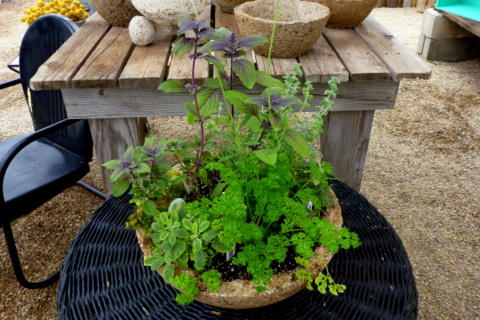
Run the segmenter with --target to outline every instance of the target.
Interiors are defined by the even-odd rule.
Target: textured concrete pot
[[[185,18],[190,18],[195,19],[195,12],[191,2],[191,0],[131,0],[134,6],[142,15],[158,24],[165,25],[169,25],[173,27],[177,26],[179,21]],[[200,14],[210,2],[210,0],[195,0],[195,6]]]
[[[200,281],[200,292],[196,295],[195,300],[211,305],[224,308],[243,309],[256,308],[279,302],[293,295],[306,287],[306,281],[297,279],[294,271],[277,274],[272,277],[270,285],[268,285],[266,291],[260,293],[255,290],[255,285],[251,281],[245,280],[236,280],[228,282],[223,282],[219,290],[215,292],[206,290],[206,284]],[[315,256],[309,260],[311,265],[309,269],[311,271],[314,279],[321,272],[334,256],[324,246],[320,246],[315,251]],[[323,217],[341,229],[343,222],[340,206],[337,199],[334,206],[324,212]],[[143,252],[146,257],[152,255],[151,251],[148,247],[150,242],[146,237],[144,230],[137,230],[137,237]],[[195,270],[176,267],[175,275],[186,273],[192,277],[199,278],[200,274]],[[156,271],[163,277],[163,268],[160,268]]]
[[[308,51],[318,39],[320,37],[329,17],[329,8],[318,3],[296,0],[289,1],[283,1],[280,7],[279,19],[273,43],[272,57],[283,58],[287,58],[296,57]],[[261,35],[270,39],[275,13],[275,0],[258,0],[251,2],[247,2],[238,6],[234,9],[235,17],[238,26],[242,37],[254,35]],[[268,55],[269,45],[269,41],[265,44],[254,48],[254,52],[265,56]]]
[[[305,0],[308,1],[319,3],[329,7],[330,11],[330,16],[327,23],[327,27],[332,28],[348,28],[355,27],[361,24],[366,17],[368,16],[375,6],[378,0]]]
[[[250,1],[255,1],[253,0],[214,0],[214,2],[223,12],[232,13],[235,7],[245,2]]]
[[[127,27],[131,19],[135,16],[140,15],[140,14],[134,7],[131,0],[91,0],[91,2],[98,13],[108,22],[114,26],[121,27]]]

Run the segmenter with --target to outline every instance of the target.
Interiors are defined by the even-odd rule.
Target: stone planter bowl
[[[91,2],[98,13],[108,22],[113,26],[122,27],[128,27],[130,21],[134,16],[141,15],[134,7],[131,0],[91,0]]]
[[[281,58],[289,58],[296,57],[308,51],[315,43],[321,35],[326,24],[330,13],[328,7],[317,3],[297,0],[290,0],[288,1],[283,1],[280,7],[279,18],[273,44],[272,57]],[[275,13],[275,0],[255,0],[257,1],[243,3],[234,9],[235,17],[237,24],[239,28],[241,37],[256,35],[260,35],[270,39]],[[255,53],[266,56],[268,55],[269,46],[269,42],[261,46],[253,48]]]
[[[228,13],[232,13],[235,7],[245,2],[250,1],[255,1],[253,0],[214,0],[214,2],[221,10],[222,11]]]
[[[142,15],[160,25],[169,25],[174,28],[176,28],[180,20],[187,18],[195,19],[196,17],[193,5],[190,0],[131,0],[134,6]],[[201,14],[210,2],[210,0],[194,0],[197,11]]]
[[[306,287],[306,281],[297,279],[294,271],[276,274],[272,277],[271,282],[267,287],[266,291],[260,293],[255,290],[255,285],[251,281],[243,280],[236,280],[228,282],[223,282],[219,290],[215,292],[206,290],[206,284],[200,281],[200,292],[195,296],[195,300],[211,305],[224,308],[243,309],[256,308],[276,303],[285,299],[295,294]],[[315,249],[315,256],[309,259],[311,265],[308,270],[311,271],[314,279],[321,272],[334,256],[323,245]],[[341,229],[343,222],[340,205],[335,196],[336,201],[334,206],[324,212],[323,217]],[[150,240],[146,238],[144,230],[139,229],[136,231],[138,240],[145,257],[153,255],[149,247]],[[184,269],[177,266],[175,269],[175,276],[185,272],[191,277],[199,278],[200,274],[196,271],[191,269]],[[160,268],[156,270],[163,278],[163,268]]]
[[[355,27],[361,24],[374,8],[378,0],[305,0],[308,1],[319,3],[329,7],[330,11],[330,16],[326,26],[330,28],[350,28]]]

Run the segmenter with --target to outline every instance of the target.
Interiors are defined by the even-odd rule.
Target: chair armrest
[[[1,83],[0,84],[0,90],[3,89],[7,88],[11,86],[16,85],[21,83],[21,78],[17,78],[12,80],[11,80]]]
[[[82,121],[79,119],[65,119],[43,128],[37,131],[30,134],[20,141],[9,150],[0,161],[0,204],[5,203],[3,188],[4,179],[7,171],[8,167],[18,153],[24,148],[31,143],[40,139],[52,133],[79,121]]]

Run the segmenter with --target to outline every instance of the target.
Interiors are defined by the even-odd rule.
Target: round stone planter
[[[195,19],[196,17],[194,9],[191,0],[131,0],[134,6],[142,15],[160,25],[169,25],[173,27],[177,26],[179,21],[185,18]],[[210,0],[195,0],[195,5],[200,15],[206,7]]]
[[[295,278],[296,269],[292,271],[276,274],[272,277],[271,282],[265,291],[261,293],[255,290],[256,285],[247,280],[236,280],[228,282],[222,282],[220,289],[214,292],[206,290],[206,284],[200,281],[200,292],[196,295],[195,300],[211,305],[224,308],[241,309],[256,308],[279,302],[295,294],[306,287],[306,281]],[[321,272],[334,256],[323,245],[315,249],[315,256],[310,259],[310,268],[308,268],[314,278]],[[338,228],[342,228],[343,222],[340,206],[336,198],[335,205],[324,212],[323,217],[333,224]],[[136,231],[138,240],[145,257],[151,256],[152,252],[149,248],[150,241],[146,236],[145,231],[140,229]],[[191,277],[200,278],[200,273],[192,269],[187,269],[175,267],[175,276],[185,272]],[[160,268],[156,271],[163,277],[163,268]]]
[[[273,43],[272,53],[272,57],[281,58],[289,58],[296,57],[308,51],[315,43],[321,35],[329,16],[329,8],[318,3],[296,0],[284,1],[280,7],[279,17]],[[275,12],[275,0],[255,0],[257,1],[243,3],[234,9],[235,17],[238,26],[242,37],[254,35],[260,35],[270,39],[271,34],[273,27]],[[266,44],[253,48],[254,52],[267,57],[269,48],[269,40]]]
[[[305,0],[322,4],[326,6],[330,9],[330,16],[326,26],[330,28],[350,28],[355,27],[361,24],[374,8],[378,0]]]
[[[91,2],[98,13],[108,22],[113,26],[122,27],[128,27],[130,20],[135,16],[140,15],[131,2],[131,0],[91,0]]]

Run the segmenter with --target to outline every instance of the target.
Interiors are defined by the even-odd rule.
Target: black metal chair
[[[30,80],[37,70],[78,28],[73,22],[62,15],[45,15],[34,22],[27,30],[22,41],[20,51],[20,78],[1,85],[2,88],[21,83],[32,116],[35,132],[21,135],[0,142],[0,225],[3,229],[15,275],[20,284],[30,289],[46,287],[58,279],[59,271],[42,282],[28,282],[23,273],[10,224],[13,220],[28,213],[68,188],[78,183],[105,199],[105,195],[98,190],[80,181],[89,171],[89,162],[92,158],[93,143],[87,121],[67,119],[65,107],[60,90],[34,91],[29,89]]]

